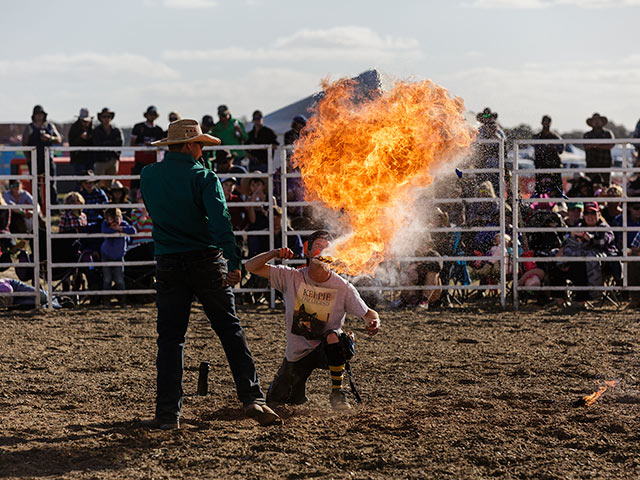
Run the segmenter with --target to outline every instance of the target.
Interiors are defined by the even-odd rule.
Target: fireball
[[[324,96],[317,104],[293,155],[293,162],[300,170],[305,187],[307,200],[323,202],[324,206],[339,213],[343,228],[351,233],[337,240],[329,249],[332,256],[338,259],[333,268],[348,275],[374,274],[376,268],[389,253],[389,247],[395,234],[411,220],[414,189],[432,184],[434,173],[442,166],[451,162],[468,148],[474,138],[475,131],[466,124],[463,114],[465,107],[462,99],[451,96],[446,89],[428,80],[417,82],[396,82],[391,91],[357,94],[355,81],[343,79],[333,83],[323,82]]]

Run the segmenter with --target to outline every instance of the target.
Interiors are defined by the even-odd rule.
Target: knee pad
[[[340,340],[337,343],[331,344],[326,343],[325,348],[327,359],[329,365],[342,365],[346,363],[346,358]]]

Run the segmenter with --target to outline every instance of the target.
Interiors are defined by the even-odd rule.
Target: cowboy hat
[[[588,126],[592,127],[593,120],[598,119],[600,119],[602,123],[602,126],[607,125],[608,121],[607,117],[602,116],[598,113],[594,113],[591,118],[586,119],[586,122]]]
[[[107,108],[108,107],[104,107],[101,112],[99,112],[97,116],[99,118],[103,116],[108,115],[113,119],[115,115],[115,113]]]
[[[250,192],[249,188],[252,181],[255,182],[262,182],[266,191],[267,186],[267,182],[266,178],[262,177],[245,177],[241,179],[240,185],[240,189],[243,194],[248,195]],[[257,170],[250,172],[256,174],[260,174],[263,172]]]
[[[108,191],[112,192],[117,190],[121,190],[124,192],[125,196],[128,194],[129,190],[126,186],[123,185],[120,181],[116,180],[111,186]]]
[[[156,117],[156,119],[159,115],[156,107],[152,105],[153,106],[149,106],[145,112],[143,114],[144,117],[151,115]]]
[[[199,123],[193,119],[182,119],[169,124],[168,131],[168,136],[165,138],[151,143],[151,145],[158,146],[185,143],[193,143],[197,142],[209,145],[217,145],[221,144],[221,140],[208,134],[203,134]]]
[[[488,107],[481,112],[476,115],[476,120],[481,123],[487,123],[491,121],[495,120],[498,118],[498,114],[496,112],[492,112],[490,108]]]

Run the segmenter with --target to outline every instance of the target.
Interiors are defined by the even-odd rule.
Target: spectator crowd
[[[461,232],[442,231],[426,233],[416,242],[415,256],[431,258],[422,262],[386,262],[385,268],[396,269],[400,285],[426,285],[430,289],[401,291],[392,302],[397,307],[439,308],[466,300],[445,287],[451,283],[462,285],[497,285],[500,281],[500,257],[505,256],[506,275],[511,278],[517,267],[519,287],[562,287],[566,289],[523,291],[522,296],[542,304],[575,309],[588,308],[603,296],[602,285],[620,286],[625,269],[629,285],[640,285],[640,263],[629,262],[624,270],[619,255],[640,256],[640,175],[628,174],[626,186],[608,172],[572,171],[570,178],[560,173],[536,173],[531,202],[520,202],[517,211],[511,211],[510,169],[503,173],[465,174],[442,179],[418,199],[416,206],[420,216],[433,228],[474,227]],[[128,186],[117,180],[96,181],[95,175],[118,175],[120,151],[107,149],[124,145],[123,133],[113,122],[116,114],[106,106],[94,117],[83,107],[68,134],[69,146],[105,148],[100,151],[71,151],[70,160],[73,174],[87,177],[65,196],[57,232],[70,234],[93,233],[118,234],[106,237],[55,238],[55,258],[116,262],[127,260],[153,261],[152,222],[145,208],[127,204],[143,204],[137,179]],[[307,207],[290,207],[284,217],[281,198],[286,194],[288,202],[305,199],[299,178],[288,179],[286,192],[282,192],[279,168],[269,169],[266,149],[237,148],[250,145],[280,145],[277,134],[265,123],[261,110],[254,111],[249,132],[225,104],[217,108],[217,123],[210,114],[202,116],[201,129],[234,148],[204,152],[203,164],[220,175],[234,230],[243,233],[236,238],[245,259],[269,250],[269,211],[272,206],[274,245],[282,245],[282,234],[298,259],[304,257],[303,239],[291,230],[311,230],[324,227],[315,221]],[[19,210],[0,210],[0,232],[27,233],[44,226],[41,211],[19,181],[9,181],[1,202],[32,207]],[[463,167],[483,169],[500,169],[499,142],[507,139],[498,122],[498,114],[487,107],[475,117],[479,124],[477,138],[488,142],[477,142]],[[89,290],[118,290],[153,287],[153,267],[128,267],[117,265],[82,271]],[[41,106],[36,105],[22,137],[23,145],[35,147],[38,153],[37,174],[43,176],[47,161],[52,175],[57,171],[52,155],[44,159],[44,148],[62,142],[62,137]],[[612,143],[584,144],[587,168],[612,168],[613,132],[606,128],[607,118],[597,113],[586,119],[585,139],[610,139]],[[146,146],[166,136],[166,131],[155,123],[160,116],[156,107],[150,105],[143,113],[144,120],[132,128],[130,146]],[[563,144],[534,144],[533,162],[536,169],[562,168]],[[135,151],[132,175],[139,175],[144,167],[161,159],[155,151]],[[284,145],[294,145],[304,130],[306,117],[299,115],[292,118],[291,128],[284,136]],[[546,114],[533,140],[562,140],[552,129],[552,118]],[[521,226],[537,228],[577,227],[576,231],[536,231],[512,235],[510,229],[515,214]],[[28,247],[11,239],[1,239],[2,258]],[[512,265],[509,260],[515,248],[521,257],[548,257],[552,261],[533,261]],[[245,274],[242,287],[266,288],[265,280]],[[506,204],[505,238],[499,234],[501,201]],[[239,301],[264,302],[263,293],[241,294]],[[61,269],[63,289],[75,287],[69,270]],[[442,261],[439,257],[478,256],[478,261]],[[640,295],[629,293],[630,306],[640,307]],[[59,200],[54,181],[49,200],[53,205]],[[625,190],[630,197],[638,196],[638,201],[620,202]],[[110,296],[91,298],[94,303],[110,303]],[[638,227],[624,234],[610,227]],[[177,112],[169,112],[169,123],[182,118]],[[118,303],[126,304],[128,297],[117,294]],[[381,299],[372,293],[366,300],[370,303]],[[620,301],[609,293],[604,293],[605,300]],[[637,152],[630,152],[634,159],[628,166],[636,166]],[[633,136],[640,139],[640,120]],[[273,181],[272,197],[268,189],[270,175]],[[287,173],[296,171],[287,161]],[[441,198],[461,201],[439,203]],[[235,177],[252,172],[256,177]],[[572,287],[594,287],[571,291]]]

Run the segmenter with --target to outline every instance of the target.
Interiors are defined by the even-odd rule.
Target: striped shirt
[[[133,209],[131,216],[132,223],[137,233],[152,233],[152,222],[151,218],[148,214],[144,215],[142,209]],[[131,244],[133,246],[138,245],[144,243],[152,242],[154,240],[150,237],[139,237],[133,236]]]

